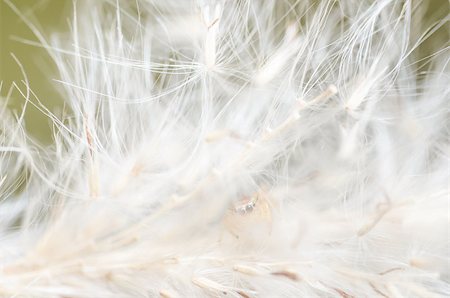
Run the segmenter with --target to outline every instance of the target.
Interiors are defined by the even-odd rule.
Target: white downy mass
[[[24,81],[14,83],[28,105],[34,105],[47,115],[54,128],[54,143],[50,146],[41,145],[23,130],[23,113],[14,114],[2,105],[0,119],[0,297],[240,297],[387,297],[391,298],[442,297],[450,296],[449,161],[450,143],[448,17],[430,20],[429,1],[395,0],[365,1],[348,0],[298,1],[265,0],[217,1],[148,0],[124,1],[75,1],[69,33],[56,35],[43,34],[8,0],[4,0],[28,23],[57,66],[58,74],[49,74],[63,94],[68,113],[50,112],[30,86],[24,69]]]

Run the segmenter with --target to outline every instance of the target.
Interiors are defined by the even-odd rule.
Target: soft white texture
[[[55,129],[53,146],[41,147],[22,130],[23,116],[14,117],[4,108],[0,120],[0,297],[29,297],[446,297],[450,296],[449,141],[449,95],[448,48],[439,40],[433,55],[421,58],[416,47],[448,24],[448,18],[429,24],[423,20],[428,2],[387,0],[373,1],[255,1],[80,1],[75,2],[70,35],[48,39],[34,29],[42,47],[46,47],[59,70],[58,80],[71,113],[56,115],[47,110],[25,81],[15,84],[29,104],[34,104],[50,117]],[[22,191],[14,191],[21,180],[27,179]]]

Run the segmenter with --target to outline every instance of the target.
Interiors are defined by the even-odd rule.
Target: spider
[[[266,230],[267,233],[270,233],[272,220],[272,216],[271,205],[267,197],[262,192],[258,192],[249,197],[245,196],[236,204],[230,208],[224,219],[225,226],[228,231],[237,238],[241,236],[251,237],[251,235],[255,233],[251,231],[259,230],[258,231]]]
[[[259,198],[258,194],[257,194],[249,198],[248,201],[246,197],[244,199],[245,202],[244,203],[234,207],[234,211],[239,214],[244,215],[248,213],[252,213],[255,208]]]

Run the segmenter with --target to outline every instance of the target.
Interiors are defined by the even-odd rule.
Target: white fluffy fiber
[[[342,297],[446,297],[450,296],[449,177],[449,54],[447,41],[435,39],[432,53],[421,56],[420,45],[441,31],[448,38],[448,18],[426,21],[428,2],[387,0],[371,1],[203,0],[81,1],[75,2],[70,34],[47,38],[30,24],[58,67],[57,84],[62,90],[69,113],[51,113],[29,87],[25,69],[23,82],[14,83],[27,105],[34,104],[48,115],[54,127],[54,145],[42,146],[23,130],[24,117],[3,107],[0,119],[0,297]]]

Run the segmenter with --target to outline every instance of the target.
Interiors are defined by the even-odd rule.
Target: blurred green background
[[[63,105],[61,94],[56,91],[59,86],[52,80],[58,77],[55,66],[44,49],[15,40],[14,37],[29,40],[36,42],[37,39],[30,29],[4,0],[0,0],[0,81],[4,82],[0,93],[0,97],[5,98],[13,81],[22,86],[23,76],[19,66],[11,56],[12,51],[24,67],[32,89],[43,103],[52,111]],[[54,32],[64,33],[69,30],[69,21],[71,17],[72,0],[5,0],[12,3],[20,12],[29,21],[47,38]],[[419,3],[419,20],[413,20],[412,34],[416,35],[437,20],[443,20],[450,12],[448,0],[413,0],[414,6]],[[52,138],[49,122],[46,116],[30,104],[26,114],[26,128],[34,136],[44,143],[50,143]],[[428,39],[417,49],[418,53],[417,57],[425,57],[448,44],[449,36],[448,22],[433,37]],[[14,111],[20,111],[25,99],[15,90],[11,96],[8,104]],[[282,0],[294,2],[303,0]]]
[[[20,38],[36,42],[37,39],[31,30],[5,1],[0,0],[0,81],[4,82],[0,93],[0,97],[6,97],[13,82],[23,87],[21,82],[24,78],[19,66],[10,54],[13,52],[24,68],[32,90],[36,93],[40,100],[52,110],[57,107],[62,105],[61,95],[56,90],[56,85],[53,81],[56,76],[56,69],[45,49],[25,44],[13,38]],[[68,30],[68,20],[71,16],[72,0],[9,0],[17,8],[21,14],[48,38],[54,32],[64,32]],[[43,142],[48,144],[51,140],[51,134],[49,122],[45,115],[30,104],[26,113],[26,127],[29,132]],[[8,105],[11,109],[20,112],[25,100],[16,89],[11,95]]]

